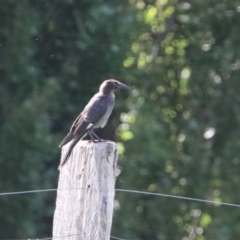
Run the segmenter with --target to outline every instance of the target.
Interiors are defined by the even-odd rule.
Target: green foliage
[[[133,139],[125,143],[125,151],[121,158],[121,162],[124,170],[117,184],[122,188],[156,192],[213,200],[217,202],[238,202],[239,195],[236,191],[239,180],[238,160],[239,146],[237,137],[239,133],[238,121],[240,113],[238,91],[239,51],[237,45],[239,33],[234,30],[240,17],[236,2],[216,4],[208,1],[194,1],[190,3],[165,1],[131,1],[139,11],[138,17],[145,29],[135,34],[131,51],[124,62],[124,66],[133,74],[128,78],[136,87],[128,104],[130,108],[130,114],[134,114],[136,120],[132,125],[123,119],[123,124],[128,123],[128,131],[132,132]],[[239,214],[232,215],[234,210],[217,204],[209,205],[185,201],[153,197],[124,195],[118,192],[117,197],[120,203],[119,209],[116,213],[115,231],[119,231],[122,238],[130,239],[235,239],[239,232],[232,222],[238,218]],[[128,219],[123,226],[122,219]],[[134,209],[129,220],[129,212]]]
[[[57,169],[60,155],[58,144],[73,120],[96,90],[103,79],[116,78],[132,86],[132,92],[130,98],[119,92],[116,108],[108,126],[99,133],[104,138],[115,140],[114,132],[116,131],[120,156],[119,164],[124,168],[117,182],[118,188],[142,190],[212,200],[219,202],[238,203],[240,195],[237,191],[240,179],[239,160],[240,148],[238,123],[240,119],[239,96],[240,83],[238,78],[240,53],[238,23],[240,19],[239,3],[235,0],[218,3],[206,0],[186,2],[169,0],[89,1],[65,0],[42,1],[20,0],[0,0],[0,112],[0,188],[2,192],[36,189],[56,188],[58,174]],[[144,240],[205,239],[238,239],[240,233],[238,226],[239,213],[234,208],[213,204],[116,192],[116,209],[113,221],[112,235],[127,239]],[[0,238],[31,238],[51,236],[52,217],[55,205],[55,193],[50,193],[0,197]]]

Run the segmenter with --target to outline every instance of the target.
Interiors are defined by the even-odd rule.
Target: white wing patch
[[[86,128],[86,130],[90,129],[93,125],[94,124],[90,123],[89,124]]]

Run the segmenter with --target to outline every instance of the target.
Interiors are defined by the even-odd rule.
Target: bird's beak
[[[128,89],[129,90],[131,88],[126,85],[120,82],[118,82],[118,88],[123,89]]]

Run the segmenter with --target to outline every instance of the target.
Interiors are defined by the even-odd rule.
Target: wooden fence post
[[[115,142],[104,142],[94,143],[86,141],[79,141],[77,145],[75,146],[69,159],[60,172],[58,187],[55,214],[54,212],[53,231],[53,239],[59,239],[76,240],[106,240],[110,239],[110,235],[112,220],[114,200],[115,190],[115,182],[117,171],[117,148]],[[69,145],[63,146],[62,155],[65,154]]]

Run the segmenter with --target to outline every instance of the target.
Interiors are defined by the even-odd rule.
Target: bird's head
[[[100,87],[100,91],[104,93],[105,94],[109,94],[109,93],[114,91],[118,89],[128,89],[130,88],[126,85],[118,81],[113,79],[108,79],[110,80],[105,80],[101,85]]]

